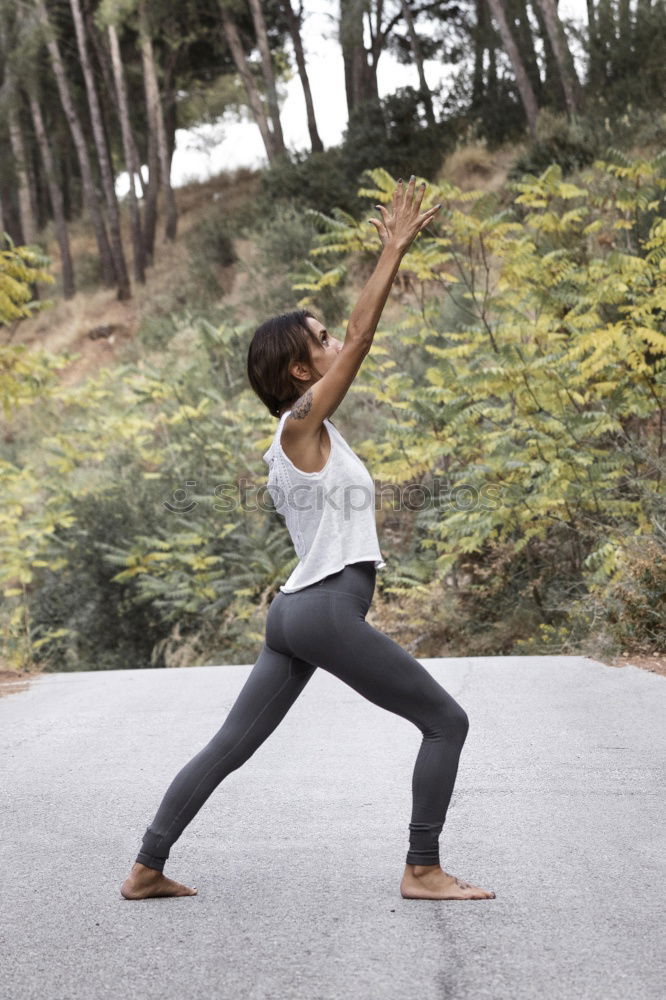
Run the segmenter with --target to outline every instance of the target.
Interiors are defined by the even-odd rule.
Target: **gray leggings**
[[[423,734],[412,777],[412,807],[407,864],[430,865],[439,863],[439,839],[456,778],[459,758],[470,725],[465,711],[412,655],[364,620],[374,595],[376,570],[373,562],[356,562],[307,587],[289,594],[279,591],[268,608],[265,639],[256,662],[218,733],[175,775],[144,838],[136,860],[161,872],[171,847],[221,781],[248,760],[281,721],[318,667],[327,670],[373,703],[414,723]]]

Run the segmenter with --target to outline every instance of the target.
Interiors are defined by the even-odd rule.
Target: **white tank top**
[[[356,561],[374,561],[376,569],[386,565],[380,550],[376,531],[374,482],[362,461],[327,417],[323,422],[329,433],[331,448],[325,467],[317,472],[306,472],[297,468],[283,450],[280,439],[284,422],[291,409],[282,415],[271,445],[262,457],[269,467],[267,488],[277,512],[284,518],[299,561],[287,580],[279,589],[286,594],[297,591]]]

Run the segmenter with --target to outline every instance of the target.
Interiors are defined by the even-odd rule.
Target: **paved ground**
[[[443,867],[469,881],[495,890],[497,899],[459,902],[402,900],[398,888],[406,851],[412,769],[421,734],[411,724],[372,705],[324,671],[318,672],[276,732],[245,765],[222,783],[175,845],[165,872],[199,888],[197,897],[128,902],[117,891],[138,850],[139,840],[172,776],[218,729],[250,669],[244,666],[46,675],[0,703],[2,782],[2,997],[21,1000],[237,998],[241,1000],[545,1000],[661,1000],[666,994],[664,947],[665,679],[633,667],[617,669],[582,658],[546,656],[422,661],[469,713],[471,726],[441,843]]]

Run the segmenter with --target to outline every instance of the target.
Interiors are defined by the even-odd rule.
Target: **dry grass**
[[[52,354],[71,353],[81,355],[63,366],[61,378],[63,385],[75,384],[109,364],[117,363],[123,346],[132,341],[142,318],[151,312],[159,299],[173,297],[175,288],[183,283],[187,268],[187,256],[183,244],[186,234],[203,219],[213,203],[222,199],[230,211],[252,198],[258,187],[258,172],[243,169],[177,189],[176,198],[179,214],[177,239],[173,243],[164,239],[160,223],[157,230],[154,265],[148,269],[145,286],[132,281],[132,298],[126,301],[118,301],[115,290],[101,287],[80,291],[70,300],[57,298],[52,286],[41,286],[40,293],[44,299],[53,296],[53,305],[19,324],[10,342],[40,348]],[[94,238],[86,220],[78,220],[71,226],[70,235],[75,265],[97,254]],[[53,261],[52,273],[58,273],[60,268],[58,248],[53,236],[52,227],[48,227],[40,237]],[[122,218],[123,238],[131,274],[131,245],[127,208],[123,205]],[[224,291],[233,292],[235,269],[229,267],[220,278]],[[90,332],[101,325],[111,327],[109,336],[91,339]],[[246,241],[239,241],[243,253],[249,253]]]
[[[0,698],[14,693],[18,693],[24,691],[28,688],[30,682],[36,678],[43,675],[43,672],[11,670],[0,669]]]
[[[456,149],[446,158],[437,176],[438,181],[449,181],[464,191],[478,189],[486,191],[497,191],[506,183],[509,170],[514,162],[523,152],[523,148],[515,144],[503,146],[491,153],[482,142],[475,142]]]

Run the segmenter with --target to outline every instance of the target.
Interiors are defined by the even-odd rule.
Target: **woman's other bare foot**
[[[400,891],[403,898],[416,899],[482,899],[495,898],[495,891],[488,891],[463,881],[441,869],[440,865],[423,866],[407,864],[401,882]]]
[[[125,899],[143,899],[151,897],[180,896],[193,895],[197,894],[197,889],[188,887],[164,876],[162,872],[135,862],[128,877],[121,885],[120,892]]]

